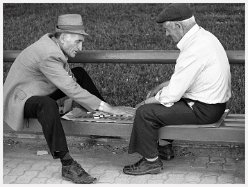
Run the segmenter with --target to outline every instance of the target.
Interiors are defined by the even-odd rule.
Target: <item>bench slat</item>
[[[245,119],[245,115],[243,114],[230,114],[225,118],[229,119],[227,118],[238,119]]]
[[[195,141],[224,142],[235,142],[244,143],[245,141],[245,133],[244,128],[223,127],[217,128],[190,128],[170,128],[169,126],[165,128],[161,128],[159,132],[159,134],[160,138],[165,139],[184,140]]]
[[[228,118],[224,120],[227,122],[230,122],[228,121],[235,122],[243,122],[245,120],[241,118],[240,119],[236,118],[235,119],[231,118],[233,119]]]
[[[175,64],[177,58],[179,54],[179,50],[85,50],[78,53],[74,59],[69,58],[69,63],[118,63],[139,64]],[[245,64],[245,50],[228,50],[226,51],[230,64]],[[22,51],[18,50],[3,50],[3,62],[13,62],[18,55]]]
[[[228,127],[240,127],[245,128],[245,122],[244,121],[240,121],[236,122],[235,120],[235,122],[229,121],[231,122],[228,121],[226,122],[224,122],[223,126]]]

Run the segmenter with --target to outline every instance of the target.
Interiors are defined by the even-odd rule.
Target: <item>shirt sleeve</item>
[[[172,106],[174,102],[176,102],[180,100],[186,91],[190,91],[189,89],[190,87],[197,78],[197,77],[201,72],[204,67],[203,62],[201,62],[197,61],[197,59],[195,55],[191,54],[186,54],[188,55],[181,55],[178,57],[174,72],[170,80],[169,85],[163,88],[156,94],[155,99],[159,101],[162,104],[168,107]]]
[[[73,80],[72,76],[69,76],[67,72],[63,67],[64,63],[68,63],[67,62],[63,62],[63,60],[54,56],[49,56],[41,62],[40,61],[39,67],[41,72],[50,80],[54,85],[68,96],[84,107],[89,110],[91,109],[95,110],[99,108],[101,100],[97,97],[93,95],[86,90],[81,87],[77,82]]]

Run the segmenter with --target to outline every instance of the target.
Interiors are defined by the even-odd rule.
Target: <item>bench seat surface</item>
[[[230,142],[245,143],[245,118],[244,114],[229,114],[222,122],[219,127],[203,127],[199,128],[199,125],[172,125],[160,128],[159,134],[160,138],[165,139],[183,140],[196,141],[207,141],[214,142],[212,141],[221,142]],[[81,122],[65,120],[61,119],[66,135],[82,136],[89,135],[107,136],[116,137],[122,137],[129,138],[132,130],[132,123],[109,123],[87,122]],[[41,127],[39,123],[36,119],[30,119],[30,126],[23,129],[24,130],[17,133],[42,133]],[[7,124],[4,124],[4,132],[13,132]]]

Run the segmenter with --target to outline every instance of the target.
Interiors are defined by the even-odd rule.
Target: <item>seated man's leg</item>
[[[71,70],[77,80],[77,82],[80,86],[88,91],[92,94],[96,96],[100,99],[104,101],[104,100],[100,93],[96,87],[92,80],[86,71],[81,67],[74,67],[76,68],[72,68],[72,70]]]
[[[163,139],[159,139],[158,141],[158,145],[157,149],[158,147],[159,157],[163,160],[170,160],[174,158],[175,157],[174,152],[172,145],[173,140]]]
[[[64,92],[63,92],[59,89],[56,90],[52,93],[49,95],[49,97],[56,101],[57,100],[58,100],[66,96]]]
[[[193,124],[197,122],[196,117],[194,113],[190,107],[183,101],[179,101],[170,107],[166,107],[160,104],[147,104],[142,106],[137,109],[135,117],[131,136],[129,146],[129,153],[134,153],[136,152],[140,154],[145,158],[149,160],[150,159],[158,157],[158,151],[157,147],[158,139],[158,130],[162,127],[168,125]],[[152,167],[152,173],[155,169],[158,173],[160,167],[161,170],[161,165],[158,161],[153,164],[143,160],[143,162],[141,161],[131,167],[130,166],[124,167],[124,172],[128,174],[134,174],[134,175],[150,173]]]
[[[37,118],[41,125],[46,140],[51,153],[54,159],[59,158],[61,159],[62,167],[62,176],[69,180],[70,180],[76,183],[92,183],[95,179],[85,172],[81,166],[77,162],[73,160],[69,153],[66,139],[63,128],[61,123],[60,118],[58,107],[56,101],[48,96],[31,96],[26,102],[24,108],[24,118]]]
[[[58,158],[55,154],[56,151],[64,152],[68,152],[67,144],[63,128],[60,119],[59,110],[58,112],[58,107],[55,101],[49,97],[45,96],[33,96],[26,101],[24,109],[24,117],[27,118],[37,118],[41,125],[42,125],[42,129],[51,153],[54,158]]]
[[[81,67],[74,67],[76,68],[72,68],[72,70],[71,70],[73,74],[76,79],[77,82],[80,86],[99,98],[104,101],[104,98],[103,98],[98,90],[90,77],[86,71]],[[66,96],[61,90],[57,89],[57,90],[50,94],[49,97],[50,97],[55,100],[61,99],[62,98]],[[72,105],[72,107],[74,107],[78,105],[78,104],[74,102]],[[69,109],[71,107],[70,105]]]

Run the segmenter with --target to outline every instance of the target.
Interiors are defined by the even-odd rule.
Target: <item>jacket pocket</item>
[[[26,93],[22,90],[18,88],[16,88],[15,91],[15,98],[17,98],[21,100],[23,100],[27,97]]]

